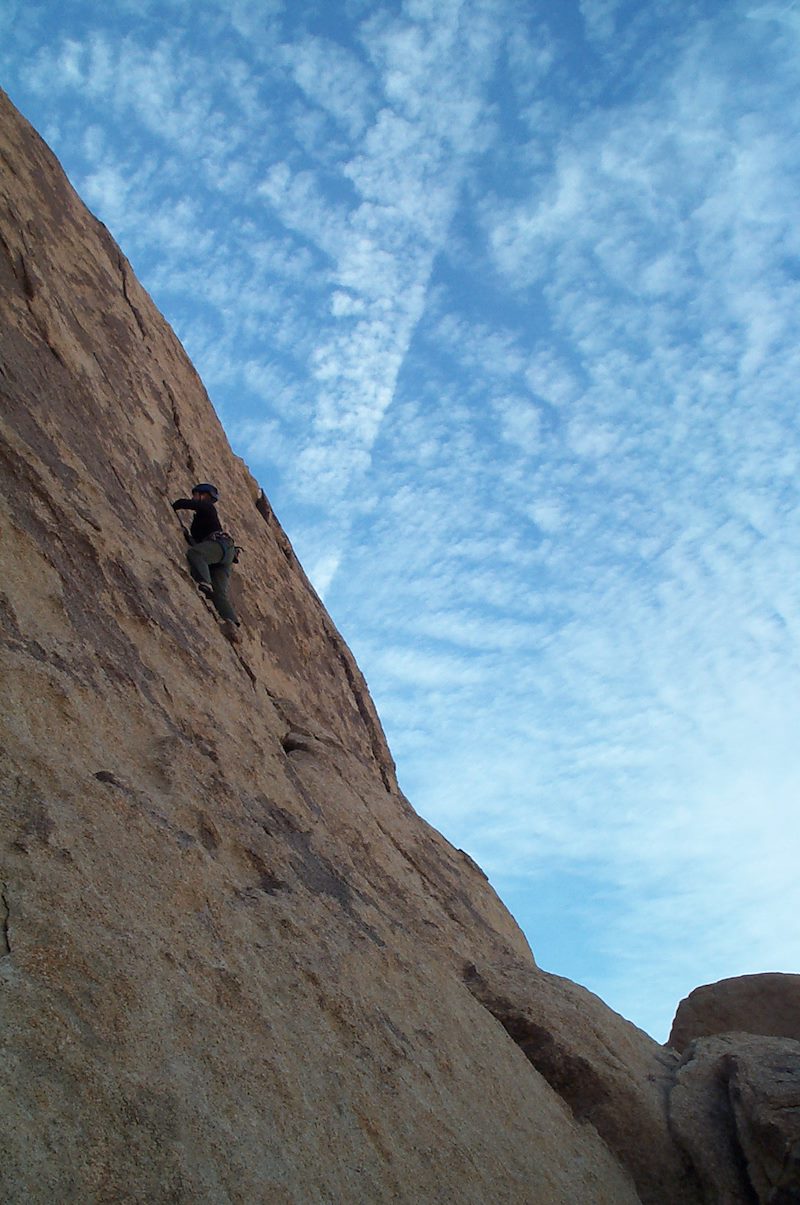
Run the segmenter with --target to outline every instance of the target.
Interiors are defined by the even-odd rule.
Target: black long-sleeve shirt
[[[206,498],[198,500],[181,498],[172,503],[174,510],[191,510],[195,512],[190,529],[191,540],[195,543],[199,543],[207,539],[213,534],[221,530],[221,525],[215,504]]]

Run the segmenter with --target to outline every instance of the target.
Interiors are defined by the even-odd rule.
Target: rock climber
[[[199,591],[210,599],[226,626],[225,634],[233,638],[240,623],[229,598],[229,587],[233,563],[236,557],[236,548],[233,538],[222,529],[216,505],[220,496],[217,488],[208,482],[193,485],[191,498],[179,498],[172,503],[174,511],[191,510],[194,514],[189,531],[184,528],[189,547],[186,553],[192,577],[198,584]]]

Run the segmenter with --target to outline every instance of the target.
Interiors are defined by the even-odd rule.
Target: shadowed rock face
[[[704,1199],[732,1205],[749,1205],[753,1202],[792,1205],[800,1200],[800,1042],[740,1034],[728,1034],[696,1040],[688,1049],[670,1097],[670,1118],[673,1135],[689,1156],[703,1184]]]
[[[418,818],[399,790],[381,726],[358,667],[309,584],[264,495],[227,442],[195,371],[105,228],[86,211],[41,140],[0,93],[0,456],[5,512],[0,532],[0,701],[4,722],[0,767],[0,1098],[4,1125],[0,1194],[3,1203],[100,1202],[344,1202],[675,1203],[725,1200],[720,1184],[765,1202],[792,1190],[792,1164],[774,1131],[775,1114],[791,1119],[792,1077],[778,1070],[796,1044],[770,1046],[771,1070],[758,1078],[748,1046],[729,1077],[716,1173],[693,1139],[690,1111],[714,1110],[720,1076],[689,1092],[678,1052],[660,1047],[580,987],[537,970],[524,937],[474,863]],[[241,643],[231,647],[186,575],[182,534],[168,503],[200,478],[218,483],[223,521],[247,550],[234,582],[234,601],[244,623]],[[670,1120],[669,1097],[680,1089],[687,1099]]]

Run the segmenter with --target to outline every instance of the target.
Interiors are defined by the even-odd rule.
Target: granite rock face
[[[727,1205],[750,1205],[753,1201],[773,1205],[792,1205],[800,1201],[800,1042],[738,1034],[696,1039],[687,1052],[670,1096],[670,1118],[673,1135],[687,1153],[702,1182],[705,1200]]]
[[[693,1039],[736,1031],[767,1036],[800,1039],[800,975],[767,973],[732,978],[696,988],[678,1007],[669,1038],[669,1045],[682,1052]]]
[[[685,1118],[713,1107],[720,1075],[691,1076],[678,1051],[661,1047],[579,986],[539,971],[521,932],[473,861],[419,819],[398,788],[391,756],[361,673],[306,578],[262,491],[229,446],[194,368],[105,228],[89,214],[36,134],[0,93],[0,460],[5,510],[0,536],[0,1018],[1,1200],[8,1205],[127,1203],[433,1202],[589,1205],[723,1201],[729,1184],[755,1201],[793,1190],[790,1140],[796,1043],[774,1040],[763,1075],[750,1046],[731,1038],[723,1127],[713,1131],[720,1155],[712,1169]],[[224,521],[247,551],[232,588],[244,630],[233,647],[186,575],[182,534],[168,503],[201,478],[220,486]]]

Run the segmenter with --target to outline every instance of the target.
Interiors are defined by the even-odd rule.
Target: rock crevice
[[[6,957],[11,955],[10,929],[10,908],[9,899],[4,885],[0,884],[0,958]]]

